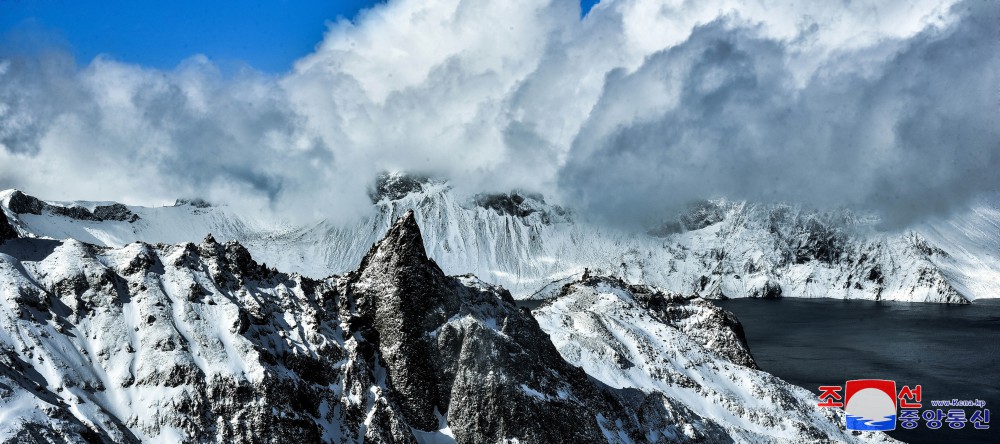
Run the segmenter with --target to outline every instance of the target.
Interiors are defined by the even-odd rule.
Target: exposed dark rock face
[[[372,338],[386,363],[391,396],[400,406],[407,423],[422,430],[437,430],[439,422],[434,412],[446,413],[452,430],[459,442],[495,442],[515,438],[528,442],[597,442],[602,436],[597,416],[628,420],[623,408],[607,400],[588,380],[584,373],[566,364],[530,315],[518,309],[507,291],[481,284],[469,277],[463,279],[476,285],[471,287],[460,278],[447,277],[425,254],[419,230],[411,211],[391,229],[384,240],[372,248],[355,276],[351,277],[351,297],[357,310],[351,317],[366,337]]]
[[[27,195],[20,191],[15,190],[11,195],[8,204],[8,208],[13,212],[17,214],[31,214],[40,215],[42,211],[47,205],[40,200],[32,196]]]
[[[754,288],[749,291],[749,296],[754,298],[777,299],[782,296],[782,289],[779,283],[772,280],[768,279],[760,287]]]
[[[428,334],[443,323],[457,310],[460,302],[455,294],[455,286],[425,254],[422,239],[411,211],[402,221],[391,228],[383,241],[373,247],[363,260],[351,287],[358,319],[354,324],[383,352],[382,358],[386,361],[391,386],[398,395],[397,399],[409,423],[424,430],[436,430],[438,421],[434,415],[435,406],[446,406],[445,396],[441,393],[439,375],[433,364],[433,343]]]
[[[679,220],[686,230],[698,230],[715,224],[723,221],[725,217],[724,208],[715,202],[707,200],[701,200],[689,204],[686,211],[679,216]]]
[[[509,193],[498,193],[478,194],[473,200],[475,205],[495,211],[501,215],[508,215],[520,218],[525,218],[533,214],[538,214],[542,223],[549,224],[555,220],[565,218],[568,214],[564,208],[556,205],[548,205],[541,194],[518,191],[513,191]]]
[[[102,220],[97,217],[89,210],[85,208],[77,206],[64,207],[60,206],[46,204],[45,209],[49,211],[53,214],[79,220],[100,221]]]
[[[100,220],[109,220],[135,222],[141,218],[130,210],[125,205],[118,203],[114,203],[115,204],[101,206],[97,206],[93,212],[93,215]]]
[[[364,351],[364,342],[346,338],[339,326],[337,282],[322,282],[275,272],[255,262],[238,243],[219,244],[209,237],[201,245],[157,246],[136,243],[114,251],[68,240],[43,260],[66,264],[58,273],[24,276],[15,294],[0,293],[10,305],[21,309],[12,317],[0,315],[0,327],[20,332],[17,342],[7,345],[24,364],[5,373],[0,364],[0,385],[5,374],[26,375],[35,385],[10,389],[18,396],[36,397],[39,414],[16,424],[18,435],[30,442],[131,442],[155,437],[200,442],[357,442],[363,435],[372,442],[413,442],[412,436],[389,404],[381,409],[390,428],[365,429],[370,405],[388,402],[378,388],[375,355]],[[74,404],[92,404],[94,431],[61,420],[58,411],[75,420],[69,409]],[[59,377],[47,379],[32,369],[49,361],[57,362]],[[112,399],[132,399],[115,410],[92,396],[109,394]],[[21,262],[26,270],[34,270],[44,263]],[[51,399],[40,397],[37,385],[52,394]],[[0,260],[3,272],[16,270]],[[340,388],[355,395],[342,399]],[[62,411],[45,406],[66,404]]]
[[[18,234],[16,230],[11,225],[8,219],[2,210],[0,210],[0,244],[8,240],[17,238]]]
[[[642,400],[637,410],[639,418],[650,430],[664,431],[664,442],[685,442],[685,431],[692,434],[689,441],[722,444],[733,443],[734,441],[719,424],[701,417],[682,404],[660,393],[654,392]],[[685,427],[686,424],[692,424],[690,428]]]
[[[212,206],[210,203],[200,198],[191,198],[189,199],[176,199],[174,206],[182,206],[186,205],[191,206],[197,208],[208,208]]]
[[[525,217],[535,212],[536,210],[525,204],[525,197],[520,193],[515,191],[510,193],[490,194],[482,194],[477,196],[475,200],[477,205],[485,208],[494,210],[501,214],[510,215],[520,217]],[[542,200],[540,195],[529,196],[537,200]]]
[[[117,203],[109,205],[97,206],[93,212],[86,208],[74,205],[69,207],[49,204],[34,197],[27,195],[20,191],[14,191],[11,195],[7,207],[16,214],[28,214],[41,215],[45,210],[52,214],[79,220],[97,221],[110,220],[134,222],[138,220],[139,216],[135,214],[124,205]]]
[[[528,193],[516,192],[478,196],[483,206],[450,190],[446,182],[396,175],[383,177],[380,188],[400,201],[378,196],[374,212],[352,224],[329,221],[292,230],[253,223],[227,208],[200,209],[195,207],[132,209],[148,220],[127,228],[120,222],[81,223],[71,220],[58,221],[6,212],[12,225],[25,237],[72,237],[111,246],[130,241],[154,242],[177,238],[174,221],[201,231],[209,228],[225,238],[242,241],[257,258],[314,276],[341,274],[354,269],[372,244],[406,209],[415,209],[427,240],[429,253],[447,274],[472,273],[503,286],[519,297],[529,296],[552,283],[552,276],[568,277],[583,267],[668,289],[672,292],[714,298],[776,295],[776,291],[763,291],[767,280],[779,285],[785,297],[823,294],[834,298],[966,303],[967,297],[988,295],[994,284],[976,270],[987,263],[965,260],[958,250],[988,256],[987,243],[967,238],[970,233],[992,233],[988,225],[951,234],[974,242],[967,247],[939,248],[942,232],[958,229],[958,224],[933,234],[877,232],[877,217],[854,213],[845,210],[825,213],[797,206],[716,200],[693,205],[688,213],[674,217],[657,235],[672,234],[663,239],[580,220]],[[31,198],[15,193],[13,209],[35,208],[50,216],[41,203],[30,205]],[[120,219],[129,216],[116,206],[110,209],[94,208],[94,217]],[[883,277],[868,279],[874,267],[879,266]]]
[[[369,196],[374,204],[384,199],[391,200],[398,200],[410,194],[419,192],[423,189],[423,185],[431,182],[430,177],[419,175],[385,172],[378,175],[373,189],[369,192]]]
[[[768,217],[768,230],[776,236],[777,247],[783,252],[787,262],[799,264],[814,260],[830,264],[839,261],[845,252],[847,237],[842,228],[846,222],[841,220],[834,220],[833,216],[816,213],[798,213],[787,207],[778,207],[771,211]]]

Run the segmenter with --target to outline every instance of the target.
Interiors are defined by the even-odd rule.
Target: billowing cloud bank
[[[489,190],[520,187],[542,191],[594,215],[643,216],[693,199],[712,196],[800,201],[822,206],[857,206],[882,210],[887,220],[904,223],[927,213],[945,211],[980,193],[1000,188],[1000,9],[990,0],[812,2],[794,7],[778,1],[605,0],[580,21],[578,4],[570,0],[397,0],[364,12],[353,22],[334,23],[317,49],[280,78],[247,71],[226,74],[198,55],[168,73],[99,58],[82,67],[60,51],[0,50],[0,187],[19,187],[49,199],[101,198],[148,204],[194,195],[311,218],[350,215],[366,205],[365,192],[377,170],[411,170],[448,177],[465,190]]]

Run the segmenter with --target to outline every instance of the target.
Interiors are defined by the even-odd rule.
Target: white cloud
[[[759,28],[735,25],[731,16],[697,28],[684,42],[646,58],[637,71],[608,79],[602,96],[576,140],[568,162],[560,171],[560,186],[575,202],[612,213],[632,215],[650,209],[651,195],[663,206],[675,206],[694,196],[721,195],[736,198],[796,200],[826,206],[867,206],[883,210],[887,221],[900,224],[926,212],[946,210],[980,192],[997,190],[1000,184],[994,173],[1000,162],[1000,138],[995,123],[997,73],[1000,61],[989,39],[994,20],[986,3],[970,2],[957,9],[961,19],[945,29],[932,25],[900,42],[889,36],[871,42],[891,48],[869,47],[854,51],[839,48],[802,82],[796,73],[797,48]],[[669,88],[678,99],[637,118],[627,113],[641,92]],[[594,187],[588,183],[595,177],[603,177],[605,186]]]
[[[535,188],[574,201],[592,210],[649,208],[715,193],[805,200],[834,205],[915,202],[912,194],[942,191],[936,198],[959,200],[971,192],[997,186],[991,179],[962,193],[955,178],[996,166],[997,120],[982,116],[995,109],[997,58],[986,42],[976,42],[990,8],[974,0],[953,6],[951,0],[815,2],[605,0],[580,21],[577,3],[566,0],[398,0],[371,8],[354,22],[333,22],[321,45],[280,79],[249,71],[225,75],[203,57],[194,56],[172,71],[153,70],[98,58],[80,69],[58,52],[19,54],[8,49],[0,73],[0,186],[21,188],[50,199],[109,199],[154,204],[196,194],[307,218],[349,216],[366,205],[365,191],[378,169],[409,170],[445,175],[467,189]],[[833,171],[830,187],[812,183],[817,174]],[[929,147],[958,138],[966,141],[948,151]],[[907,187],[916,178],[928,184]]]

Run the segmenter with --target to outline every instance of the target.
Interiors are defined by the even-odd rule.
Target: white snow
[[[887,440],[883,435],[869,434],[854,436],[844,430],[842,416],[816,406],[815,395],[805,389],[791,385],[767,373],[731,363],[705,348],[680,330],[647,315],[626,290],[600,285],[596,288],[576,283],[568,294],[533,311],[543,330],[548,333],[562,356],[570,363],[581,367],[592,377],[612,387],[638,389],[648,393],[658,391],[681,403],[699,416],[718,422],[737,442],[776,443],[803,441],[802,430],[814,426],[841,442],[879,442]],[[620,358],[627,360],[632,366],[622,367]]]
[[[930,302],[959,302],[964,298],[1000,297],[1000,232],[997,228],[1000,210],[985,204],[945,222],[929,223],[904,232],[881,232],[875,228],[877,220],[844,213],[839,229],[849,237],[843,257],[830,263],[814,260],[799,263],[784,261],[769,228],[769,217],[776,208],[808,219],[812,214],[790,206],[783,208],[719,201],[725,219],[705,228],[659,237],[593,225],[570,214],[562,215],[543,203],[529,201],[535,209],[549,212],[547,224],[539,211],[522,218],[501,214],[456,197],[446,184],[434,183],[397,201],[384,200],[372,206],[372,212],[353,223],[338,225],[328,221],[300,227],[278,226],[232,213],[227,207],[198,208],[188,205],[156,208],[128,207],[142,218],[134,223],[114,221],[92,222],[51,215],[15,215],[4,209],[20,231],[34,236],[55,239],[75,239],[100,245],[121,246],[139,240],[150,243],[198,242],[210,232],[220,241],[240,240],[258,260],[283,270],[320,278],[353,270],[363,255],[406,210],[414,208],[429,255],[449,274],[471,274],[509,289],[516,298],[528,298],[541,289],[560,287],[559,281],[578,275],[585,269],[619,276],[630,282],[654,285],[676,293],[734,297],[753,296],[769,283],[780,285],[783,297],[828,297]],[[945,250],[950,256],[927,255],[915,246],[924,241]],[[868,278],[876,267],[882,271],[883,283]]]

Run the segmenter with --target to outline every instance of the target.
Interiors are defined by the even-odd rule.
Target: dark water
[[[1000,303],[984,302],[961,306],[937,304],[785,298],[776,300],[746,299],[719,301],[718,305],[735,313],[744,325],[751,351],[761,368],[788,381],[817,393],[819,385],[841,385],[849,379],[890,379],[896,381],[897,390],[903,385],[923,385],[923,409],[931,408],[929,400],[972,399],[985,400],[991,412],[990,430],[974,430],[970,422],[961,430],[950,429],[946,423],[939,431],[927,429],[922,420],[915,430],[890,432],[895,439],[915,443],[1000,443]],[[975,408],[966,407],[969,416]]]

